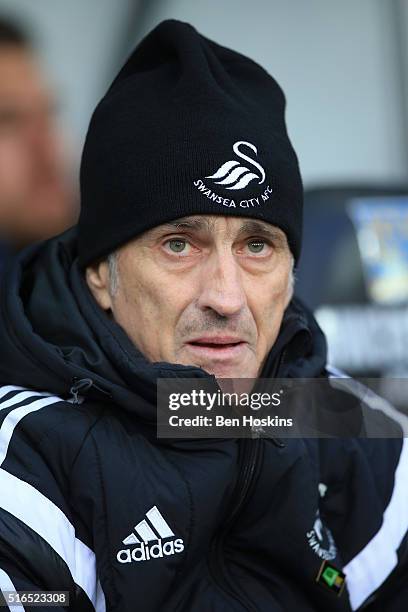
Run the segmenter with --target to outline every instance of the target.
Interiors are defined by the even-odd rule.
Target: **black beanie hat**
[[[79,264],[85,266],[110,253],[123,244],[150,228],[188,215],[213,214],[252,217],[271,223],[284,231],[295,260],[299,257],[301,242],[303,191],[297,158],[288,137],[284,119],[285,101],[284,94],[274,79],[255,62],[204,37],[188,24],[169,19],[161,23],[138,45],[95,110],[89,126],[81,163],[81,213],[79,223]]]

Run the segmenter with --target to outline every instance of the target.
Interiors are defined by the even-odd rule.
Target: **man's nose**
[[[207,264],[202,271],[201,289],[198,301],[198,306],[204,310],[210,309],[225,317],[231,317],[239,313],[246,306],[246,295],[244,289],[242,277],[242,272],[232,253],[225,250],[221,252],[213,253],[209,258]]]

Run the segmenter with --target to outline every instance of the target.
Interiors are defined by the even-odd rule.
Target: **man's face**
[[[37,239],[44,238],[60,232],[75,221],[75,211],[72,205],[72,195],[68,192],[64,171],[59,139],[53,121],[53,110],[49,92],[42,80],[41,75],[29,51],[14,45],[0,46],[0,233],[7,238],[18,247]]]
[[[97,301],[105,310],[109,310],[134,343],[149,360],[199,366],[219,378],[256,378],[260,372],[263,363],[277,336],[285,309],[291,297],[292,258],[285,235],[281,230],[267,223],[253,219],[212,216],[193,216],[153,228],[117,251],[118,288],[113,295],[110,289],[108,265],[106,261],[87,269],[87,282]]]

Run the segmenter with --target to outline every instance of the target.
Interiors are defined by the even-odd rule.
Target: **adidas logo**
[[[117,560],[121,563],[127,563],[143,561],[159,558],[176,554],[184,551],[184,543],[182,539],[174,539],[175,535],[156,506],[153,506],[146,514],[146,518],[141,521],[134,527],[134,531],[123,540],[123,544],[133,548],[125,548],[118,551],[117,556]]]

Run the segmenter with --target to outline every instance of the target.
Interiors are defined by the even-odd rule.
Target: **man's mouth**
[[[230,358],[238,356],[247,344],[244,340],[228,336],[219,336],[215,337],[201,337],[190,341],[186,343],[190,350],[196,354],[199,354],[203,356],[219,358]]]

